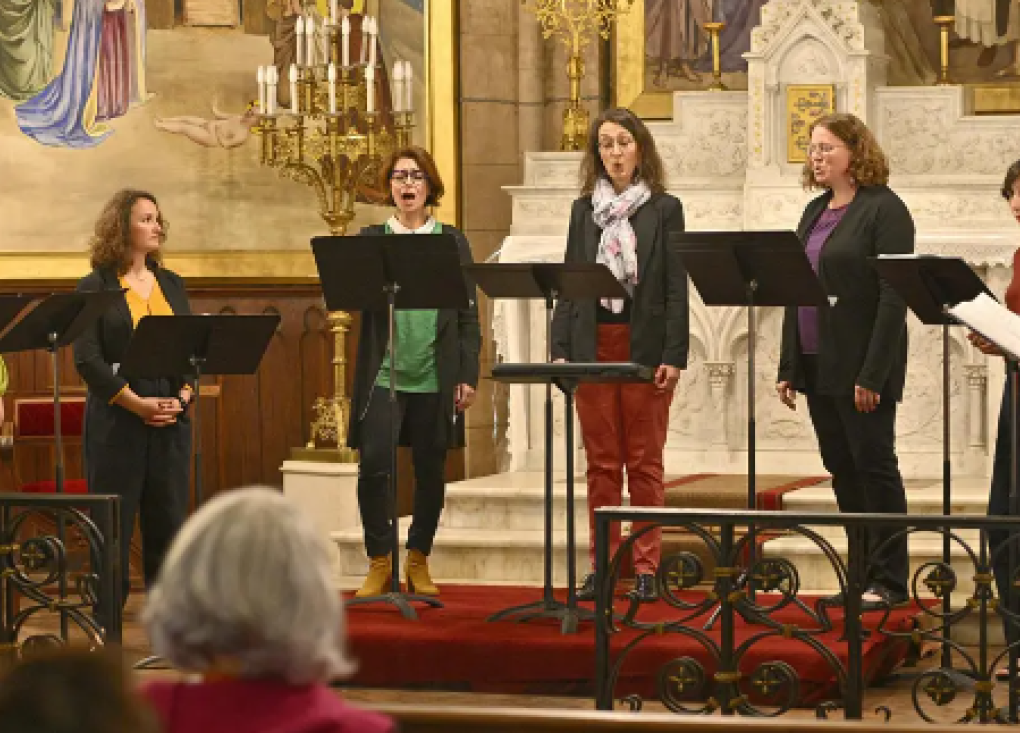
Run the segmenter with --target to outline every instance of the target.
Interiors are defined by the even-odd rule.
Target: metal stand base
[[[398,609],[403,617],[408,620],[417,620],[417,615],[410,603],[415,602],[424,603],[433,608],[444,608],[443,604],[433,597],[399,592],[390,592],[385,594],[351,599],[345,602],[345,608],[372,603],[384,603],[392,605]]]
[[[564,603],[555,599],[546,598],[542,600],[505,609],[489,617],[486,621],[493,622],[507,620],[514,620],[518,623],[525,623],[538,619],[553,619],[561,622],[561,634],[568,634],[577,633],[579,623],[583,621],[593,621],[595,617],[594,612]]]

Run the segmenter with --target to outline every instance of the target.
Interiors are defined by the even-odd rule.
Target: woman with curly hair
[[[84,463],[89,492],[121,496],[121,566],[123,570],[123,601],[128,595],[130,541],[137,515],[141,532],[144,580],[148,588],[155,580],[163,558],[187,513],[192,425],[185,415],[194,393],[183,379],[127,379],[117,372],[138,321],[146,315],[179,315],[191,313],[183,279],[161,265],[167,226],[153,195],[140,190],[121,190],[106,204],[95,226],[90,245],[92,272],[79,282],[77,291],[124,290],[123,297],[75,341],[73,348],[76,368],[88,388],[84,426]]]
[[[907,357],[906,304],[869,264],[871,256],[913,253],[916,229],[907,207],[887,185],[889,170],[887,159],[870,130],[852,114],[830,114],[814,122],[802,179],[805,189],[825,191],[807,205],[797,231],[831,304],[827,307],[790,307],[785,311],[777,389],[781,401],[794,410],[797,391],[804,393],[824,465],[831,475],[839,510],[854,513],[906,513],[906,498],[895,449],[895,424],[897,404],[903,397]],[[869,586],[863,598],[866,608],[907,601],[909,564],[906,538],[888,529],[875,529],[870,533]]]

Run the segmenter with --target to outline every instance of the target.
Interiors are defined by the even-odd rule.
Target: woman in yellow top
[[[122,190],[107,203],[98,220],[89,246],[93,271],[79,282],[78,291],[125,290],[124,296],[74,342],[75,365],[88,390],[84,427],[84,462],[90,493],[121,495],[121,566],[123,570],[123,601],[127,596],[130,540],[137,515],[140,520],[145,586],[155,582],[163,557],[187,514],[190,474],[191,425],[185,414],[192,398],[192,389],[181,379],[126,379],[117,372],[138,321],[146,315],[190,314],[190,307],[182,278],[161,266],[161,249],[166,237],[166,225],[154,196],[139,190]]]

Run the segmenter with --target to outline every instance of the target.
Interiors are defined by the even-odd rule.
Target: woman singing
[[[665,192],[662,163],[645,123],[627,109],[612,109],[601,113],[592,125],[589,144],[581,166],[582,196],[573,203],[564,261],[605,263],[629,294],[627,300],[558,301],[552,327],[552,359],[582,362],[636,362],[656,369],[653,384],[581,385],[575,398],[587,460],[588,503],[591,532],[590,554],[594,563],[594,510],[600,507],[621,505],[625,467],[632,506],[663,506],[663,455],[673,392],[688,355],[688,278],[679,256],[669,248],[669,235],[685,230],[681,201]],[[655,576],[660,556],[660,530],[644,533],[634,544],[635,597],[646,603],[658,598]],[[580,600],[594,600],[594,573],[587,574],[577,594]],[[619,524],[612,524],[610,553],[615,555],[620,543]]]
[[[348,445],[360,450],[358,498],[370,564],[368,574],[356,597],[374,596],[388,592],[391,579],[391,520],[388,509],[388,483],[391,449],[389,388],[391,375],[395,374],[400,439],[411,447],[415,479],[414,511],[406,546],[408,553],[405,566],[408,591],[421,595],[439,596],[439,590],[431,578],[427,563],[445,499],[445,459],[448,448],[464,446],[464,412],[474,402],[479,370],[481,339],[474,287],[468,286],[469,306],[462,310],[396,310],[397,363],[391,367],[388,351],[388,318],[385,312],[363,311],[355,371]],[[452,234],[458,243],[462,263],[472,262],[469,242],[457,228],[436,221],[426,210],[438,204],[445,190],[431,154],[414,145],[394,152],[382,170],[383,185],[396,212],[384,225],[364,228],[361,234]]]
[[[895,448],[896,405],[903,397],[907,357],[906,304],[869,264],[871,256],[913,253],[915,229],[909,210],[887,185],[889,173],[887,159],[870,130],[852,114],[831,114],[814,122],[802,180],[806,190],[823,189],[824,193],[808,204],[797,230],[809,258],[831,302],[831,307],[790,307],[785,312],[777,390],[782,403],[795,410],[796,392],[804,392],[824,465],[830,473],[839,511],[851,513],[906,513],[907,504]],[[883,604],[894,605],[908,600],[908,555],[905,535],[889,541],[896,531],[878,528],[869,534],[869,588],[862,598],[868,608]]]
[[[123,297],[75,341],[73,348],[76,367],[88,390],[84,423],[84,457],[87,482],[91,493],[121,496],[121,560],[124,601],[129,589],[129,549],[135,521],[139,516],[146,588],[154,583],[166,551],[187,515],[190,471],[191,425],[185,414],[194,393],[183,379],[126,379],[118,373],[135,327],[145,315],[177,315],[191,313],[183,279],[160,265],[167,226],[153,195],[140,190],[121,190],[107,203],[98,219],[90,245],[92,272],[79,282],[78,291],[125,290]]]

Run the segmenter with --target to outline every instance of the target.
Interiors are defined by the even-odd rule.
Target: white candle
[[[329,110],[330,114],[337,114],[336,97],[336,85],[337,73],[335,65],[331,62],[328,67],[327,80],[328,78]]]
[[[346,68],[350,66],[350,34],[351,28],[349,18],[345,15],[342,20],[341,25],[341,67]]]
[[[378,29],[376,18],[370,18],[369,43],[369,65],[373,67],[376,65],[376,44]]]
[[[258,114],[265,114],[267,110],[266,103],[266,79],[265,68],[260,65],[257,70],[257,79],[259,99],[258,106]]]
[[[266,76],[268,88],[267,93],[268,113],[272,115],[276,113],[277,95],[277,90],[278,74],[275,66],[269,66],[266,70]]]
[[[403,61],[397,60],[394,65],[392,74],[393,78],[393,89],[392,98],[394,112],[400,112],[403,99]]]
[[[337,8],[338,10],[337,0],[330,0],[330,23],[335,26],[337,23]]]
[[[297,83],[298,79],[298,69],[295,63],[290,66],[289,78],[290,80],[291,106],[291,110],[294,115],[299,114],[299,104],[298,87]]]
[[[367,57],[367,52],[369,40],[369,27],[370,25],[368,16],[362,16],[361,23],[361,44],[359,56],[359,64],[365,64]]]
[[[304,59],[304,23],[303,16],[298,16],[295,29],[296,39],[296,55],[297,63],[302,63]]]
[[[315,66],[315,51],[316,41],[314,20],[313,16],[309,15],[306,20],[305,28],[306,38],[306,48],[307,58],[306,65],[310,67]]]
[[[413,111],[413,73],[411,65],[409,61],[404,61],[404,74],[403,72],[404,82],[405,100],[402,109],[403,112],[409,113]]]
[[[375,109],[374,66],[367,66],[365,72],[367,96],[367,103],[366,108],[368,113],[373,113]]]

